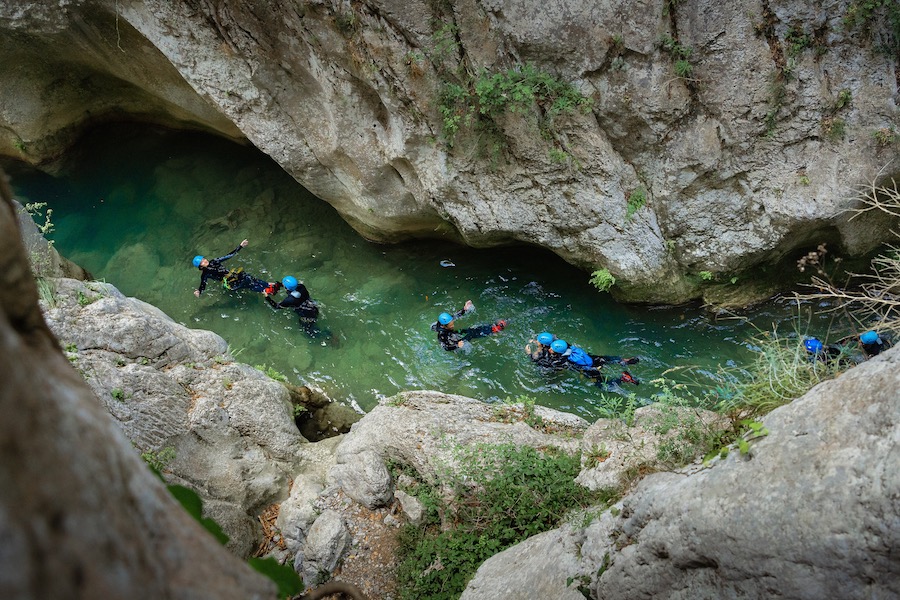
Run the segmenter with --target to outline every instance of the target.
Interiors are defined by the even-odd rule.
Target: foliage
[[[178,485],[170,485],[166,487],[175,498],[185,509],[193,517],[211,534],[223,545],[227,543],[229,539],[219,525],[213,519],[207,518],[202,516],[202,500],[196,492],[184,486]]]
[[[630,393],[626,395],[611,393],[613,394],[602,394],[599,398],[597,404],[598,409],[603,418],[617,418],[622,419],[625,424],[631,426],[634,421],[634,411],[642,405],[634,394]]]
[[[699,276],[702,280],[707,281],[711,281],[714,277],[713,272],[704,270],[699,272]]]
[[[115,388],[111,390],[111,395],[116,401],[124,402],[125,398],[125,391],[121,388]]]
[[[832,141],[839,141],[844,137],[846,130],[846,122],[842,119],[834,117],[826,117],[822,122],[822,128],[823,132],[828,139]]]
[[[526,395],[521,395],[514,399],[506,399],[503,404],[497,409],[496,414],[498,418],[505,422],[518,421],[523,421],[533,428],[539,428],[543,426],[543,420],[540,416],[536,414],[536,399]]]
[[[811,45],[811,36],[803,32],[802,28],[797,25],[793,25],[788,31],[785,37],[785,41],[787,45],[787,55],[790,57],[796,57],[805,49]]]
[[[734,431],[715,423],[709,423],[701,419],[697,409],[713,409],[717,399],[709,394],[697,395],[687,383],[677,383],[664,377],[651,382],[657,389],[655,396],[657,412],[648,420],[649,429],[660,438],[656,459],[661,466],[672,469],[688,464],[698,457],[706,455],[734,439]]]
[[[584,458],[584,464],[585,468],[594,468],[607,459],[610,455],[610,452],[602,442],[599,446],[597,444],[593,444],[590,449],[586,454]]]
[[[846,312],[861,328],[888,331],[900,335],[900,249],[888,244],[884,252],[872,260],[870,273],[852,273],[846,287],[838,287],[821,274],[812,278],[810,286],[818,291],[800,295],[800,299],[813,301],[819,303],[827,301],[833,311]],[[878,211],[895,218],[900,217],[900,187],[895,180],[891,180],[890,184],[880,185],[874,181],[858,189],[856,194],[857,208],[852,209],[851,220],[872,211]]]
[[[888,36],[884,42],[882,50],[887,54],[896,57],[900,49],[900,4],[895,0],[852,0],[847,7],[843,20],[844,25],[848,31],[857,30],[862,32],[864,36],[871,36],[880,24],[885,24]]]
[[[873,132],[872,136],[878,147],[886,147],[891,145],[897,141],[898,137],[894,127],[885,127],[887,128],[882,128]]]
[[[175,447],[167,446],[157,452],[149,451],[141,454],[141,458],[144,460],[154,473],[160,476],[164,469],[176,458]]]
[[[757,351],[751,364],[743,371],[731,370],[723,371],[723,385],[717,390],[720,408],[750,417],[762,415],[801,396],[820,382],[834,377],[846,368],[846,361],[840,360],[827,361],[811,360],[798,335],[783,336],[775,330],[771,332],[763,332],[752,339],[750,343]]]
[[[644,187],[640,186],[630,193],[628,200],[626,212],[626,220],[631,220],[632,216],[646,204],[647,198],[647,193]]]
[[[609,270],[604,268],[593,272],[589,281],[593,285],[601,292],[607,292],[615,284],[616,278],[611,274]]]
[[[440,111],[443,121],[443,132],[448,144],[452,144],[454,137],[462,128],[479,122],[482,128],[490,128],[487,122],[494,123],[495,119],[505,114],[525,114],[537,106],[542,112],[538,119],[542,127],[548,127],[554,117],[580,109],[589,110],[592,101],[580,93],[574,86],[538,69],[529,63],[498,72],[484,71],[472,81],[460,83],[446,82],[442,89]]]
[[[278,595],[279,599],[284,599],[292,597],[301,593],[304,589],[304,583],[292,566],[280,564],[274,557],[260,558],[253,557],[248,559],[248,564],[258,572],[275,582],[278,587]]]
[[[265,365],[256,365],[255,368],[265,374],[270,378],[276,381],[284,383],[288,383],[288,378],[283,374],[272,367]]]
[[[836,112],[842,109],[850,104],[852,100],[852,93],[850,89],[846,88],[842,88],[839,93],[832,106],[832,113]]]
[[[679,61],[688,62],[693,52],[691,47],[682,45],[678,40],[668,36],[663,36],[660,40],[660,45],[663,50],[667,52],[673,61],[677,64]],[[678,69],[676,65],[676,73]]]
[[[499,445],[479,445],[458,451],[459,466],[446,483],[452,493],[445,510],[448,515],[443,528],[434,526],[419,528],[407,526],[401,534],[401,564],[398,570],[402,598],[408,600],[422,598],[438,600],[458,598],[471,576],[485,559],[531,536],[556,527],[571,510],[578,507],[586,508],[602,498],[573,482],[580,469],[580,459],[552,448],[541,452],[533,448],[503,444]]]
[[[693,66],[688,60],[680,59],[675,61],[674,65],[674,69],[675,73],[678,77],[685,78],[690,78],[692,74]]]

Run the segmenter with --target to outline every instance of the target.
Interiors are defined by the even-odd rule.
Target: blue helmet
[[[198,255],[194,257],[192,262],[194,267],[200,267],[201,263],[204,258],[202,255]]]
[[[282,285],[289,291],[295,291],[298,285],[298,281],[295,277],[291,276],[287,276],[282,279]]]
[[[867,344],[874,344],[880,341],[879,335],[873,329],[862,334],[859,339],[862,343]]]
[[[810,338],[804,341],[804,345],[807,351],[814,354],[817,354],[822,351],[823,347],[822,342],[815,338]]]
[[[537,335],[537,342],[543,345],[550,345],[553,341],[553,335],[548,332],[543,332]]]
[[[566,351],[569,345],[564,340],[558,339],[553,341],[551,345],[551,349],[555,352],[562,353]]]
[[[439,315],[438,320],[441,325],[447,325],[453,321],[453,316],[448,313],[444,312]]]

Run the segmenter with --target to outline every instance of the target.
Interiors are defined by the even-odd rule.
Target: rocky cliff
[[[892,4],[885,3],[868,19],[853,19],[856,0],[811,3],[794,0],[733,4],[709,1],[631,3],[616,1],[555,0],[540,3],[518,0],[245,2],[236,0],[73,0],[57,3],[0,1],[0,50],[12,66],[0,74],[0,152],[37,163],[59,154],[85,125],[101,120],[132,118],[215,131],[253,143],[315,194],[329,202],[366,238],[387,241],[439,235],[479,246],[519,242],[543,246],[586,270],[605,268],[617,279],[612,291],[622,300],[676,302],[700,296],[722,297],[734,284],[758,284],[757,294],[768,292],[760,271],[825,241],[833,252],[861,255],[886,237],[886,224],[876,218],[850,220],[842,213],[855,185],[896,174],[898,122],[897,32],[891,28]],[[568,83],[585,103],[568,94]]]

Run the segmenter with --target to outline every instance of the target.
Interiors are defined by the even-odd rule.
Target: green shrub
[[[608,291],[616,283],[616,278],[612,275],[608,269],[599,269],[601,270],[594,271],[589,281],[593,285],[600,291],[604,292]]]
[[[630,193],[627,203],[626,220],[630,221],[633,215],[645,205],[647,200],[647,193],[644,187],[640,186]]]
[[[276,381],[284,383],[288,383],[288,378],[283,374],[272,367],[265,365],[256,365],[255,368],[265,374],[270,378]]]
[[[462,128],[477,124],[484,130],[496,129],[495,119],[506,113],[520,114],[528,112],[537,106],[543,113],[536,116],[542,127],[548,127],[554,117],[578,109],[589,110],[592,101],[580,93],[574,86],[538,69],[531,64],[524,64],[499,72],[483,71],[476,79],[459,83],[446,82],[442,89],[439,109],[442,119],[444,137],[451,146],[455,136]]]
[[[893,127],[889,127],[887,128],[882,128],[873,132],[872,136],[878,147],[886,147],[891,145],[897,141],[897,135]]]
[[[533,535],[557,527],[572,509],[585,508],[600,501],[601,497],[573,483],[580,470],[580,458],[552,449],[541,452],[532,448],[503,445],[479,445],[458,451],[458,469],[451,473],[445,483],[453,493],[444,510],[446,515],[444,527],[406,527],[401,534],[401,562],[398,571],[402,599],[456,600],[476,570],[485,559]]]
[[[832,378],[847,368],[848,362],[844,360],[824,361],[811,361],[798,335],[786,337],[774,332],[757,335],[749,343],[757,350],[750,365],[741,370],[731,369],[723,371],[723,384],[718,390],[720,408],[727,411],[733,411],[746,417],[754,417],[766,414],[778,407],[800,397],[821,381]]]

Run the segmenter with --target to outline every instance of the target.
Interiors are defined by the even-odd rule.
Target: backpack
[[[569,362],[581,367],[589,367],[593,366],[593,359],[583,349],[573,346],[572,346],[568,355]]]

